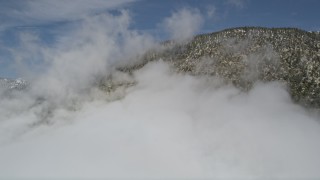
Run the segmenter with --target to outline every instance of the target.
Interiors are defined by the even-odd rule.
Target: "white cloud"
[[[161,25],[169,34],[171,38],[179,41],[183,41],[188,39],[192,37],[196,33],[200,30],[204,22],[204,19],[202,15],[198,9],[192,9],[184,8],[174,13],[169,17],[164,19],[164,20]]]
[[[110,73],[116,64],[127,63],[132,63],[137,59],[129,57],[135,57],[144,52],[149,48],[153,46],[153,41],[152,37],[146,35],[142,35],[128,29],[131,19],[127,11],[122,11],[120,15],[114,16],[109,14],[105,14],[88,17],[74,25],[72,30],[65,32],[63,36],[58,38],[56,43],[51,47],[47,47],[46,43],[43,43],[34,35],[23,33],[20,39],[20,45],[12,50],[12,56],[16,63],[16,67],[23,77],[26,77],[34,83],[29,93],[39,97],[45,97],[51,104],[67,105],[75,99],[82,97],[89,97],[82,95],[89,93],[93,84],[101,77],[104,77]],[[40,69],[40,71],[35,71],[35,69]]]
[[[46,71],[36,74],[29,89],[23,92],[12,92],[8,94],[0,94],[0,178],[48,179],[61,178],[89,179],[100,178],[142,178],[147,179],[184,178],[271,179],[320,178],[319,168],[320,164],[320,133],[319,116],[293,103],[285,87],[277,82],[267,83],[255,83],[251,91],[243,92],[229,84],[223,84],[217,77],[193,76],[177,72],[166,63],[162,61],[150,63],[141,69],[130,74],[116,72],[113,65],[119,63],[128,64],[154,45],[152,37],[129,29],[131,18],[128,12],[122,11],[118,16],[107,14],[87,17],[80,21],[51,47],[45,46],[35,35],[23,34],[21,47],[12,53],[23,65],[33,63],[32,59],[48,62]],[[171,27],[176,26],[183,33],[183,27],[192,27],[201,16],[197,10],[182,10],[174,14],[171,19],[165,19]],[[106,93],[97,89],[94,82],[110,73],[121,82],[125,81],[136,82],[132,87],[119,89],[114,93]],[[255,60],[266,56],[252,56],[249,60]],[[181,39],[193,34],[188,31]],[[191,15],[198,15],[195,20]],[[180,23],[179,18],[187,24]]]

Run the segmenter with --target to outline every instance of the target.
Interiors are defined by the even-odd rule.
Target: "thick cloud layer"
[[[197,77],[179,73],[162,60],[150,63],[131,75],[117,72],[114,67],[135,62],[149,47],[156,47],[152,38],[129,29],[130,15],[124,11],[118,16],[109,15],[90,17],[80,23],[74,31],[68,32],[53,47],[47,47],[38,42],[24,41],[25,51],[18,51],[14,54],[21,66],[29,65],[30,57],[40,57],[44,71],[26,73],[32,82],[27,92],[1,93],[0,110],[0,178],[211,178],[319,178],[320,156],[320,127],[318,115],[292,102],[285,86],[278,82],[258,83],[248,92],[243,92],[229,84],[224,83],[216,77]],[[121,87],[112,92],[103,92],[96,87],[97,80],[111,74],[120,82],[131,82],[128,88]],[[28,51],[29,47],[36,51]]]

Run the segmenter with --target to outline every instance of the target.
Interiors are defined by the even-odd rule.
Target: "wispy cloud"
[[[0,21],[4,23],[1,24],[2,28],[9,27],[17,25],[29,25],[47,23],[61,21],[65,21],[76,20],[90,14],[94,14],[108,9],[112,9],[121,6],[135,0],[89,0],[91,1],[85,0],[40,0],[18,0],[16,1],[1,2],[0,11]]]
[[[200,30],[204,22],[204,18],[203,16],[198,9],[192,9],[185,8],[173,13],[171,16],[164,19],[161,25],[170,35],[170,38],[180,41],[182,41],[186,40],[191,37],[197,32]]]
[[[215,6],[211,5],[207,7],[207,14],[206,12],[207,18],[214,18],[216,16],[217,12],[216,13],[217,10]]]
[[[227,0],[227,4],[231,5],[237,8],[244,8],[246,5],[248,0]]]

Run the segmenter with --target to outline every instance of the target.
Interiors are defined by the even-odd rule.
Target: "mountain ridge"
[[[161,59],[172,64],[179,72],[185,72],[194,75],[208,75],[220,77],[240,88],[246,90],[250,89],[253,83],[260,81],[266,82],[273,81],[280,81],[286,84],[293,99],[298,102],[308,106],[320,107],[320,33],[310,32],[295,28],[273,28],[251,27],[243,27],[241,28],[232,28],[212,33],[197,35],[188,42],[180,43],[169,41],[163,43],[164,49],[158,50],[151,50],[144,55],[140,64],[129,67],[120,67],[120,71],[130,72],[140,68],[150,61]]]
[[[253,27],[240,27],[226,29],[221,31],[198,35],[189,40],[184,42],[166,41],[162,43],[156,48],[151,49],[139,57],[140,61],[136,64],[116,67],[116,70],[132,76],[132,72],[142,67],[146,64],[160,59],[171,64],[179,73],[186,73],[197,76],[206,75],[223,79],[226,83],[230,83],[245,91],[250,90],[254,83],[259,81],[263,82],[278,81],[286,85],[294,101],[307,106],[318,108],[320,107],[320,34],[316,32],[309,32],[296,28],[275,28]],[[107,92],[114,91],[117,87],[134,85],[135,83],[130,81],[124,82],[111,76],[101,78],[96,84],[103,90]],[[0,79],[0,86],[8,88],[21,90],[27,86],[27,82],[21,83],[21,85],[11,86],[9,84],[14,84],[14,80],[6,81]]]

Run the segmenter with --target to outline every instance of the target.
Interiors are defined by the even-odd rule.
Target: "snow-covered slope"
[[[14,79],[0,78],[0,87],[1,89],[10,90],[21,90],[26,88],[27,86],[27,82],[23,79],[22,78]]]

